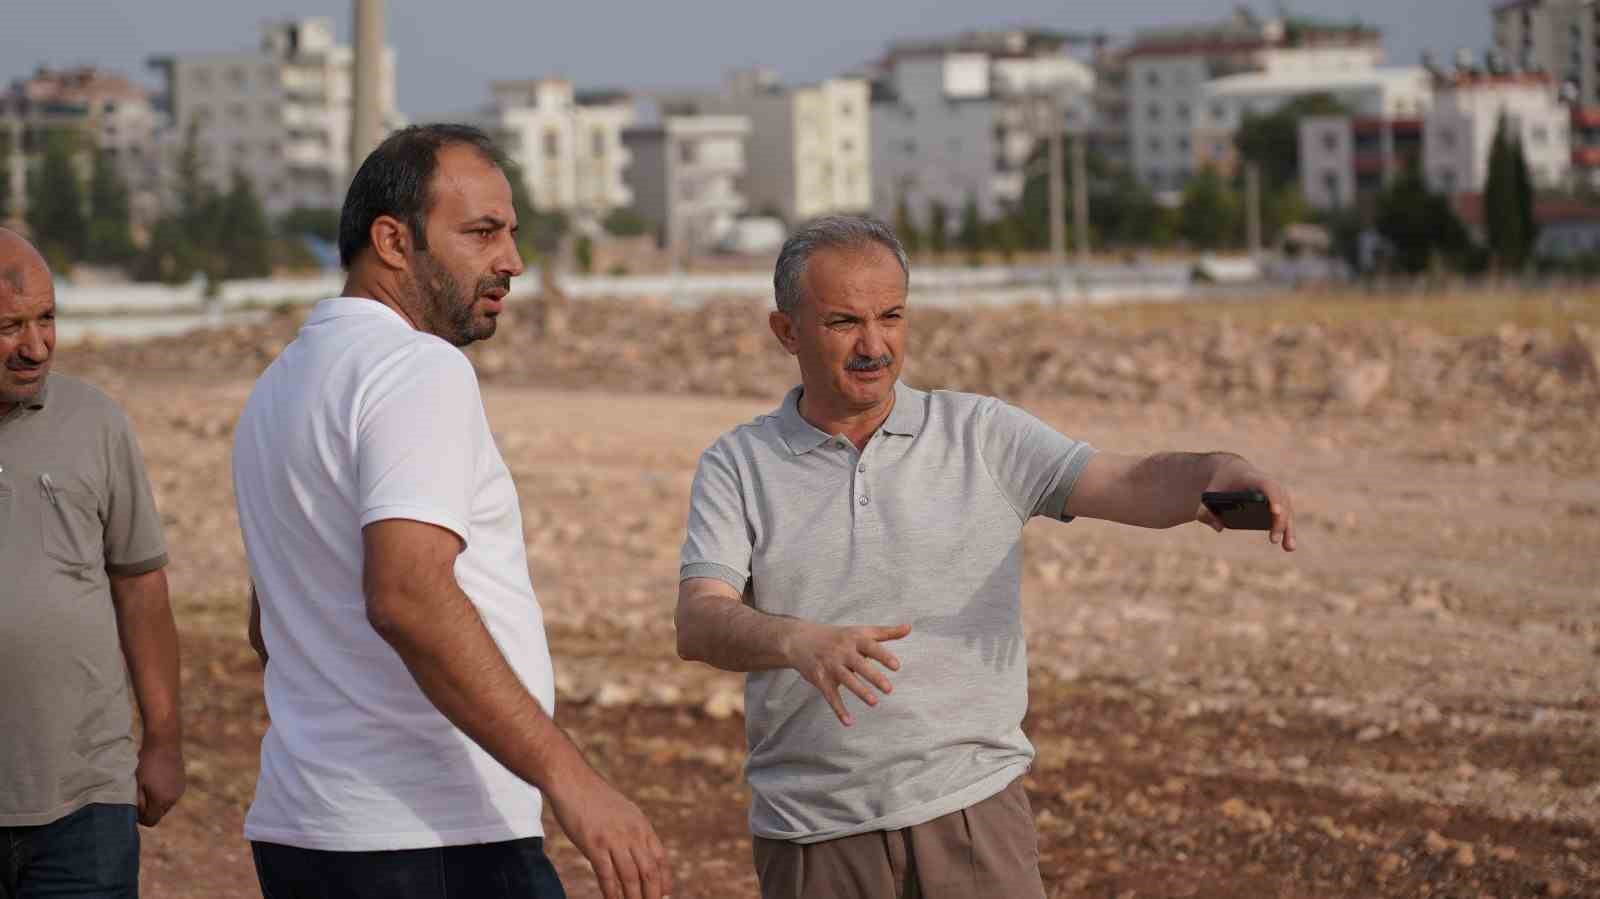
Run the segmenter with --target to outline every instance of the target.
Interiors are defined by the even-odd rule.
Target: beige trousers
[[[972,806],[916,826],[890,831],[878,831],[812,844],[754,838],[754,852],[762,899],[982,899],[989,896],[1010,899],[1044,899],[1034,819],[1020,777],[998,794]]]

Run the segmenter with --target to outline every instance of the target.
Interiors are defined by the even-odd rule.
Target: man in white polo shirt
[[[1200,503],[1202,491],[1261,490],[1272,503],[1272,541],[1294,549],[1289,494],[1235,454],[1166,453],[1141,458],[1095,451],[998,399],[951,392],[913,390],[897,380],[906,356],[908,264],[895,235],[871,220],[834,216],[813,223],[790,237],[777,260],[772,331],[799,363],[801,382],[778,409],[724,435],[702,455],[692,490],[677,612],[679,655],[747,674],[746,713],[755,861],[764,899],[842,899],[882,897],[1043,899],[1034,822],[1021,782],[1034,753],[1020,726],[1028,703],[1020,608],[1022,528],[1030,519],[1086,516],[1153,528],[1198,520],[1222,528]]]
[[[487,423],[473,367],[458,348],[492,335],[512,277],[522,271],[511,190],[492,143],[475,128],[437,125],[407,128],[389,137],[364,162],[350,186],[341,217],[340,251],[349,274],[343,296],[319,303],[295,339],[261,376],[238,424],[234,454],[235,491],[252,580],[251,637],[265,664],[265,692],[272,723],[263,740],[258,787],[245,824],[264,895],[275,897],[562,897],[564,889],[542,849],[541,797],[594,867],[606,899],[663,896],[669,878],[662,847],[643,815],[594,771],[552,719],[554,683],[540,609],[529,579],[517,493]]]

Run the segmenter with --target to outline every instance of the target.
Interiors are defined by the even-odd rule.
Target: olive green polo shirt
[[[137,748],[131,734],[132,718],[129,684],[110,589],[110,577],[142,574],[167,564],[161,525],[135,438],[123,411],[100,390],[72,377],[53,373],[36,401],[16,405],[0,417],[0,827],[47,824],[89,803],[134,803]]]

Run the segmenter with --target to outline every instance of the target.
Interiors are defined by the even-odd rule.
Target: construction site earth
[[[1106,450],[1233,449],[1280,476],[1295,491],[1300,552],[1275,552],[1260,533],[1215,534],[1197,525],[1151,532],[1087,521],[1027,527],[1024,600],[1031,692],[1026,728],[1039,753],[1026,785],[1037,819],[1043,873],[1049,896],[1600,896],[1600,296],[1497,299],[1260,298],[1151,313],[1030,306],[981,310],[912,309],[909,383],[995,394]],[[672,615],[689,483],[699,452],[722,431],[774,407],[796,374],[766,330],[763,304],[746,298],[686,309],[665,302],[534,299],[511,305],[494,340],[472,348],[492,426],[520,490],[529,558],[558,670],[558,721],[652,818],[670,853],[678,898],[755,895],[745,812],[741,678],[676,659]],[[142,441],[172,547],[171,583],[181,635],[190,791],[166,822],[145,834],[145,894],[212,899],[258,895],[242,825],[266,725],[259,666],[245,639],[247,576],[229,485],[230,432],[255,376],[294,335],[302,309],[255,326],[133,343],[82,342],[59,348],[59,366],[101,384],[128,408]],[[598,896],[592,875],[547,815],[551,851],[573,897]]]

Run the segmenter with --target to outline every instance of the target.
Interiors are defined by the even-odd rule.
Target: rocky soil
[[[1600,896],[1600,373],[1600,335],[1503,328],[1465,337],[1375,322],[1346,327],[1202,325],[1147,330],[1113,327],[1057,309],[916,310],[910,382],[997,393],[1107,450],[1234,448],[1281,475],[1296,492],[1303,551],[1285,556],[1256,535],[1214,535],[1196,526],[1150,533],[1093,522],[1028,527],[1025,596],[1032,689],[1028,730],[1040,753],[1028,782],[1051,896]],[[520,486],[530,559],[559,669],[559,719],[652,816],[672,852],[680,898],[754,895],[743,815],[741,703],[738,678],[675,659],[672,626],[675,572],[690,477],[698,452],[722,430],[771,408],[793,380],[792,363],[774,347],[759,304],[731,301],[689,311],[659,304],[532,302],[513,306],[497,338],[473,351],[499,444]],[[141,436],[174,551],[171,578],[182,631],[192,790],[167,823],[146,835],[145,892],[155,897],[257,896],[239,825],[253,787],[263,715],[259,671],[243,638],[245,573],[228,484],[228,438],[253,376],[292,336],[298,316],[289,312],[258,328],[139,344],[64,346],[60,364],[107,386],[129,409]],[[598,896],[581,858],[558,836],[551,844],[572,896]]]

